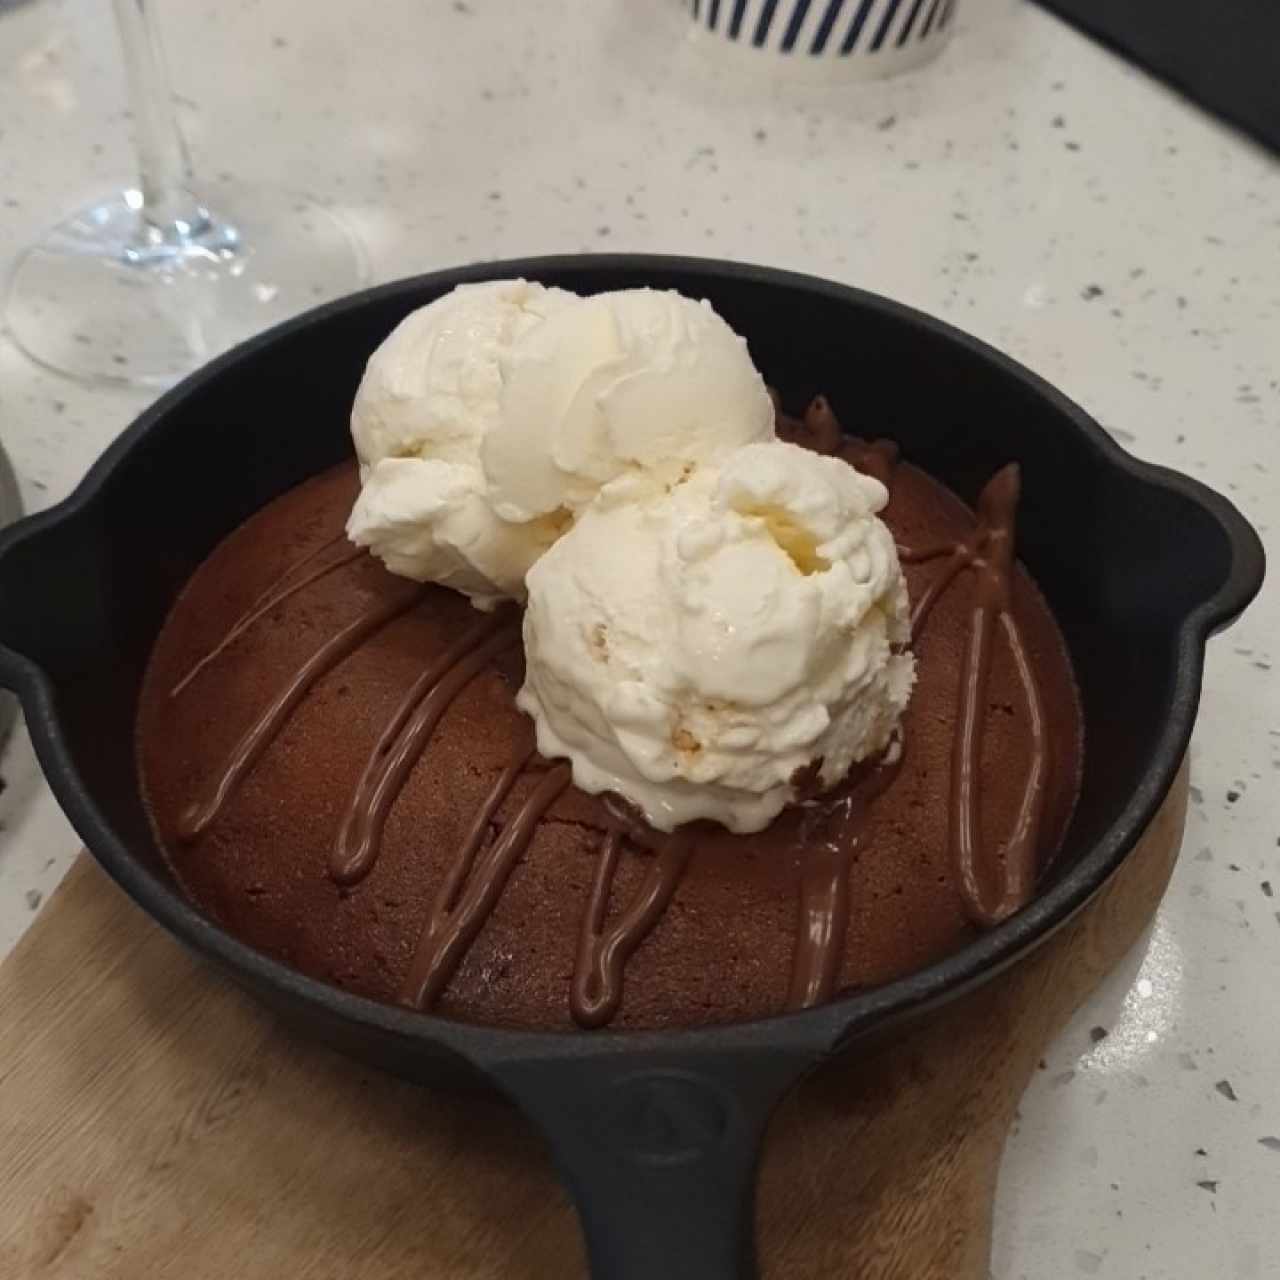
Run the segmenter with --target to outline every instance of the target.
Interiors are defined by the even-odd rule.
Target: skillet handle
[[[630,1052],[509,1064],[491,1071],[502,1088],[544,1133],[561,1177],[575,1202],[584,1231],[592,1280],[752,1280],[757,1274],[754,1232],[755,1183],[761,1140],[776,1103],[813,1061],[813,1057],[753,1051],[664,1058]]]

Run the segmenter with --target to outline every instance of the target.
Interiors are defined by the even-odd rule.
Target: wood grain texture
[[[573,1277],[585,1268],[576,1221],[530,1125],[500,1101],[430,1092],[369,1071],[292,1036],[153,925],[84,857],[0,972],[0,1275],[9,1280],[226,1280],[393,1280]],[[1001,1151],[1019,1097],[1052,1035],[1143,932],[1167,883],[1180,841],[1186,800],[1186,768],[1138,849],[1103,893],[1031,959],[903,1036],[834,1064],[797,1089],[774,1117],[762,1170],[759,1224],[764,1274],[778,1278],[847,1276],[867,1280],[987,1280],[991,1203]]]

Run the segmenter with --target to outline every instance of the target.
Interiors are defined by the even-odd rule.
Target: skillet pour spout
[[[1128,456],[1081,410],[1016,362],[943,323],[886,299],[817,279],[736,263],[644,256],[586,256],[521,260],[456,269],[380,287],[305,314],[224,355],[161,398],[110,447],[67,501],[0,534],[0,681],[19,694],[46,777],[90,852],[145,912],[301,1028],[356,1057],[420,1082],[499,1088],[541,1126],[582,1215],[593,1275],[623,1280],[655,1276],[715,1280],[753,1273],[752,1198],[759,1141],[774,1105],[796,1079],[830,1056],[921,1018],[1020,960],[1063,925],[1121,866],[1167,797],[1185,753],[1199,701],[1205,641],[1244,609],[1262,584],[1263,549],[1233,505],[1194,480]],[[216,543],[266,502],[350,454],[347,413],[367,356],[404,315],[461,283],[516,275],[585,293],[651,285],[706,298],[750,344],[753,358],[788,404],[801,404],[821,390],[851,422],[897,441],[904,455],[971,501],[992,473],[1016,460],[1023,484],[1017,550],[1044,592],[1065,636],[1079,682],[1086,743],[1080,798],[1062,848],[1030,904],[949,957],[901,980],[787,1016],[688,1031],[539,1033],[463,1024],[377,1003],[313,980],[250,948],[200,914],[178,891],[155,844],[143,805],[132,746],[140,683],[156,635],[180,588]]]

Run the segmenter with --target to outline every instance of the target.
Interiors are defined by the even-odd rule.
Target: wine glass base
[[[66,219],[18,259],[10,279],[5,314],[11,336],[28,356],[49,369],[83,380],[164,387],[235,344],[307,308],[353,291],[367,280],[367,265],[358,244],[335,215],[301,195],[268,188],[234,188],[227,184],[201,194],[203,216],[161,234],[141,235],[138,192],[123,191]]]

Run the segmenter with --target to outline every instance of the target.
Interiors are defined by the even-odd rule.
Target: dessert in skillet
[[[311,975],[369,996],[472,1021],[542,1028],[685,1026],[763,1016],[899,977],[942,957],[1025,903],[1062,837],[1076,797],[1082,749],[1080,708],[1063,639],[1039,591],[1014,556],[1019,474],[1012,465],[992,475],[973,510],[885,443],[848,438],[822,399],[793,419],[776,409],[742,342],[706,304],[644,289],[585,298],[519,281],[464,287],[409,316],[372,356],[351,416],[357,459],[307,481],[263,508],[217,546],[181,593],[157,641],[143,691],[136,746],[157,838],[189,897],[238,937]]]

